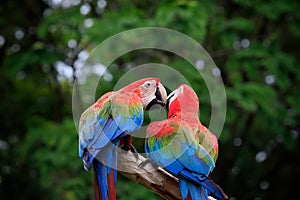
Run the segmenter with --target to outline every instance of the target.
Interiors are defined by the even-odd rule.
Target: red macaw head
[[[169,113],[168,114],[168,118],[175,115],[178,116],[182,117],[183,113],[184,115],[188,115],[186,114],[198,116],[199,106],[199,100],[196,93],[194,91],[191,87],[185,84],[182,84],[177,87],[173,92],[168,95],[167,100],[166,107]]]
[[[164,106],[166,102],[167,98],[167,94],[165,89],[163,85],[160,83],[160,79],[156,78],[147,78],[136,81],[130,84],[126,87],[120,90],[128,92],[132,92],[136,94],[142,99],[143,107],[146,110],[148,110],[153,106],[158,104]]]

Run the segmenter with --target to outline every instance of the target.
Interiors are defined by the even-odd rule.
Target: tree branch
[[[150,163],[148,163],[142,167],[138,166],[147,159],[142,156],[143,155],[138,154],[138,159],[131,151],[125,152],[123,151],[118,153],[118,169],[121,174],[138,183],[153,191],[162,197],[168,200],[180,200],[181,196],[178,179],[160,167],[157,167]],[[214,198],[210,197],[207,199],[214,200]]]

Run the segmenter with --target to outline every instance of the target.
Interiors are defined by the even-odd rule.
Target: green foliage
[[[157,200],[161,199],[150,190],[143,187],[142,187],[136,183],[125,178],[122,178],[120,174],[118,178],[117,193],[117,199],[123,200],[132,199],[141,200],[145,199],[145,197],[150,200]],[[134,190],[133,189],[133,188],[139,188]]]
[[[286,199],[294,197],[297,185],[294,181],[300,178],[299,166],[294,163],[300,158],[299,141],[300,103],[299,87],[300,79],[299,42],[300,36],[300,5],[297,0],[255,1],[188,1],[184,0],[170,1],[108,1],[104,8],[98,7],[100,1],[64,1],[59,5],[52,4],[59,1],[38,1],[29,0],[20,8],[17,1],[4,1],[0,6],[1,17],[0,22],[0,104],[1,135],[0,140],[0,196],[6,199],[93,199],[92,172],[85,172],[80,159],[77,154],[78,138],[72,118],[71,106],[72,86],[77,69],[76,62],[83,50],[88,52],[105,39],[124,30],[140,27],[160,26],[182,32],[201,43],[210,54],[220,70],[226,88],[227,102],[226,122],[220,139],[220,152],[216,167],[212,176],[230,196],[239,199]],[[197,70],[189,63],[178,56],[165,51],[147,49],[128,53],[115,60],[108,68],[108,78],[104,76],[99,81],[96,98],[113,88],[128,70],[145,63],[162,63],[176,70],[193,85],[200,99],[201,120],[205,126],[209,124],[211,109],[211,98],[202,76],[195,75]],[[153,192],[119,175],[117,199],[160,199]],[[152,68],[162,81],[175,88],[173,77],[160,73],[159,68]],[[134,143],[139,151],[143,151],[143,139],[134,138]],[[145,126],[150,120],[149,115],[155,115],[155,119],[161,119],[162,113],[150,113],[145,116]],[[61,71],[59,63],[69,70],[69,75]],[[115,47],[108,54],[122,49]],[[173,41],[173,37],[161,39]],[[136,78],[128,75],[127,80]],[[90,8],[89,13],[83,10]],[[85,98],[78,101],[84,103]],[[138,133],[144,134],[144,129]]]
[[[60,124],[47,121],[39,121],[36,125],[32,124],[29,131],[17,150],[17,155],[20,159],[19,162],[28,166],[33,173],[32,177],[38,176],[37,184],[42,188],[50,192],[47,192],[47,198],[52,199],[59,197],[63,199],[85,199],[89,194],[89,190],[91,183],[93,173],[88,173],[83,170],[82,163],[78,159],[77,147],[78,136],[75,129],[73,121],[69,119]],[[68,173],[64,173],[66,169],[68,169]],[[54,186],[57,189],[53,189]]]

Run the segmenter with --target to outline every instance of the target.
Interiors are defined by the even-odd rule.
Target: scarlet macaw
[[[199,101],[197,96],[193,89],[187,85],[181,85],[168,96],[166,105],[168,112],[168,119],[150,124],[147,129],[147,136],[145,146],[145,150],[149,157],[156,163],[160,165],[173,174],[178,176],[181,193],[183,199],[201,200],[208,199],[208,193],[213,193],[218,199],[227,199],[226,195],[219,186],[214,183],[208,176],[214,168],[218,153],[218,142],[216,136],[200,123],[198,116],[199,106]]]
[[[159,104],[164,105],[166,100],[167,95],[165,89],[158,78],[144,78],[146,79],[139,80],[117,91],[112,91],[107,93],[100,97],[96,103],[90,107],[81,115],[79,127],[79,155],[83,161],[85,170],[89,170],[92,164],[95,172],[94,178],[96,197],[97,200],[116,199],[116,177],[117,157],[116,147],[120,145],[120,140],[122,140],[123,147],[127,150],[129,150],[131,146],[131,138],[130,133],[138,130],[142,125],[144,117],[144,110],[148,110],[152,105]]]

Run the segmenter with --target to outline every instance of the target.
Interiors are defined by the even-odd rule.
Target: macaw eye
[[[150,87],[151,86],[151,82],[147,81],[144,83],[145,88],[146,87]]]

